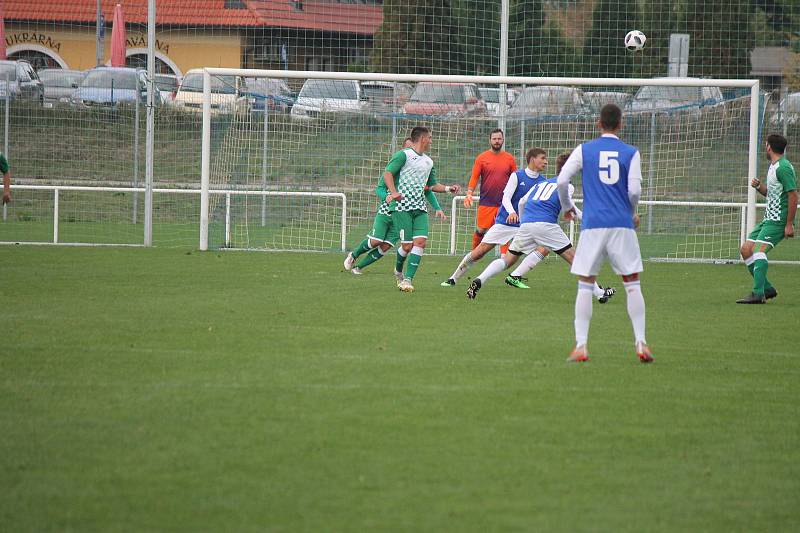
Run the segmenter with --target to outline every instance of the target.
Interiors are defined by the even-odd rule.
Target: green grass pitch
[[[465,282],[453,290],[438,287],[459,261],[457,257],[424,257],[413,295],[395,290],[387,259],[359,278],[342,271],[340,254],[200,252],[174,249],[87,249],[9,246],[0,248],[0,531],[789,531],[800,525],[800,426],[799,269],[776,264],[769,271],[780,297],[764,306],[737,306],[732,302],[749,291],[749,277],[742,265],[647,264],[642,284],[647,304],[648,339],[657,357],[652,366],[636,361],[622,290],[608,305],[595,305],[590,337],[591,362],[581,366],[564,363],[573,339],[574,280],[560,261],[551,258],[531,273],[532,291],[514,290],[495,278],[470,302],[464,296]]]

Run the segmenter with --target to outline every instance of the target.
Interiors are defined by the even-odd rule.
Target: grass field
[[[386,261],[359,278],[342,272],[340,254],[200,252],[176,249],[70,249],[46,247],[1,247],[2,278],[0,392],[0,530],[9,531],[794,531],[800,526],[800,418],[796,415],[800,380],[798,266],[774,265],[769,272],[780,296],[763,307],[732,304],[750,289],[743,266],[647,264],[643,284],[648,307],[648,337],[658,360],[647,367],[636,362],[623,294],[595,309],[590,340],[592,361],[580,367],[563,362],[571,346],[575,282],[560,262],[548,259],[531,274],[534,290],[520,292],[493,279],[473,302],[464,298],[464,286],[449,290],[438,286],[458,261],[452,257],[425,257],[411,295],[396,291]]]

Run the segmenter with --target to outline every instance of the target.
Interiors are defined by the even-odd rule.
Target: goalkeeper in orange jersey
[[[500,208],[503,196],[503,191],[511,174],[517,170],[517,166],[513,156],[503,149],[504,141],[504,132],[498,128],[490,131],[490,149],[483,152],[476,157],[463,206],[470,208],[473,202],[473,194],[480,179],[479,202],[477,215],[476,228],[472,242],[472,249],[476,248],[481,242],[484,235],[493,224]],[[501,247],[501,252],[505,253],[508,248],[507,244]]]

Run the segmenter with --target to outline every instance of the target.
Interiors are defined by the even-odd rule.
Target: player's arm
[[[503,192],[502,205],[509,214],[506,220],[506,222],[510,224],[517,223],[519,219],[518,213],[513,205],[512,200],[513,195],[518,185],[518,179],[515,171],[510,175]]]
[[[575,218],[578,220],[582,220],[582,210],[579,209],[574,203],[573,197],[575,189],[574,184],[573,186],[570,182],[568,189],[570,201],[571,201],[575,212]]]
[[[472,205],[473,201],[472,197],[479,180],[481,171],[481,159],[479,155],[475,160],[472,170],[471,177],[468,184],[467,189],[466,197],[464,201],[464,206],[468,208]]]
[[[637,211],[638,204],[641,196],[641,184],[642,180],[641,167],[641,162],[640,153],[637,151],[634,155],[631,161],[628,174],[628,194],[634,226],[635,227],[639,227],[639,218]]]
[[[573,150],[561,170],[557,179],[558,193],[564,216],[567,220],[571,220],[577,213],[575,206],[569,194],[570,179],[582,169],[582,146],[579,146]]]
[[[445,221],[446,217],[438,201],[438,200],[433,192],[446,192],[451,187],[438,183],[436,177],[436,169],[434,165],[431,169],[425,188],[425,196],[431,204],[435,211],[434,216],[439,218]]]
[[[760,179],[755,176],[751,181],[750,185],[758,191],[762,196],[766,196],[768,191],[767,192],[767,187],[765,183],[762,183]]]
[[[532,193],[536,190],[537,186],[534,186],[521,198],[518,204],[518,208],[517,212],[521,214],[524,213],[524,210],[528,200]]]
[[[406,156],[404,151],[400,150],[393,155],[386,167],[383,178],[389,193],[385,199],[398,200],[402,198],[402,196],[397,190],[395,186],[395,180],[406,161]]]
[[[790,238],[794,236],[794,229],[793,224],[796,213],[798,201],[796,178],[793,172],[785,167],[780,166],[776,171],[776,177],[781,184],[784,191],[787,191],[787,217],[785,229],[785,236]]]

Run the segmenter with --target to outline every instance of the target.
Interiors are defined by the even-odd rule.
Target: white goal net
[[[643,184],[640,237],[643,257],[685,260],[736,260],[740,243],[757,215],[753,196],[747,185],[749,177],[761,171],[756,156],[765,100],[751,80],[654,79],[648,80],[431,76],[207,69],[209,83],[204,113],[205,173],[209,193],[206,226],[201,220],[201,247],[307,250],[333,250],[355,244],[368,231],[378,204],[374,191],[388,161],[415,125],[431,126],[434,137],[431,153],[441,182],[467,184],[475,157],[488,148],[489,131],[499,126],[505,130],[506,148],[524,166],[524,152],[533,147],[545,148],[551,162],[546,174],[555,175],[555,158],[597,135],[596,123],[600,106],[615,102],[624,110],[623,140],[637,146],[642,154]],[[464,253],[470,246],[476,213],[444,194],[438,200],[452,221],[431,223],[431,253]],[[238,98],[224,114],[220,97],[212,88],[221,85],[237,87]],[[296,98],[285,99],[275,87],[286,87],[296,92]],[[580,176],[574,179],[580,199]]]

